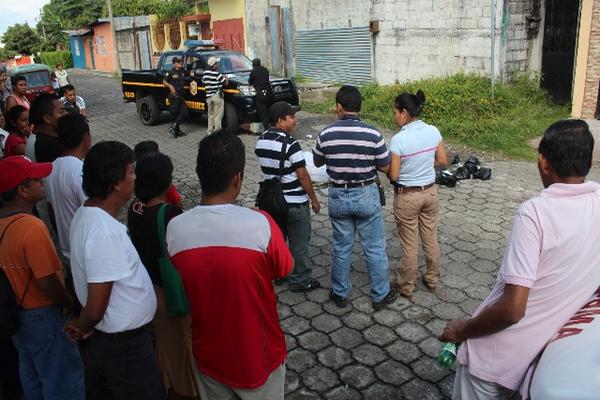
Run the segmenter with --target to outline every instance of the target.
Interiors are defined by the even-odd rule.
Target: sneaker
[[[378,311],[382,309],[387,305],[391,304],[397,299],[397,295],[398,295],[396,290],[392,288],[391,287],[389,292],[381,301],[377,302],[373,301],[372,304],[372,308],[376,311]]]
[[[314,290],[320,287],[322,287],[321,286],[320,282],[312,278],[308,279],[304,284],[290,284],[290,290],[293,292],[306,292]]]
[[[332,289],[329,294],[329,299],[333,301],[337,307],[342,308],[346,307],[347,303],[348,305],[348,300],[339,295],[335,294]]]

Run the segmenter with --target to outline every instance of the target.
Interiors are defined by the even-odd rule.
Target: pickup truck
[[[206,111],[205,87],[201,80],[202,73],[207,68],[207,61],[211,56],[220,57],[219,72],[228,76],[230,82],[224,89],[225,110],[223,124],[230,129],[237,130],[240,124],[255,122],[260,122],[255,103],[255,89],[247,83],[252,69],[252,62],[242,53],[226,50],[220,50],[213,41],[199,40],[189,40],[184,43],[188,50],[169,51],[162,54],[159,60],[157,69],[133,71],[125,70],[122,74],[122,88],[124,102],[135,102],[142,124],[153,125],[159,122],[161,112],[168,109],[168,97],[169,91],[163,84],[163,77],[172,67],[172,60],[176,57],[182,58],[186,77],[186,84],[184,88],[184,98],[190,115],[198,115]],[[274,95],[274,101],[286,101],[293,105],[298,105],[299,101],[297,89],[292,79],[271,77],[271,84]]]

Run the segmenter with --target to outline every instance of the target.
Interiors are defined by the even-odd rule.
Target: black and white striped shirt
[[[217,71],[211,70],[205,70],[202,76],[202,81],[205,85],[206,91],[206,98],[211,97],[221,91],[224,83],[225,82],[225,78],[222,74]]]
[[[301,185],[296,172],[298,168],[305,167],[306,164],[303,152],[297,140],[292,137],[288,136],[285,159],[281,179],[285,199],[290,204],[298,204],[307,202],[309,199],[307,194]],[[256,145],[255,150],[264,178],[269,179],[279,175],[279,166],[282,143],[287,133],[275,128],[271,128],[260,135]]]

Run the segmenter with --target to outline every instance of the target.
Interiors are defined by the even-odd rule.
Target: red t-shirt
[[[177,205],[178,202],[181,201],[181,197],[176,188],[172,183],[169,187],[167,194],[167,202],[172,205]]]
[[[6,140],[4,149],[5,157],[14,156],[13,151],[14,147],[20,144],[26,144],[27,138],[21,136],[14,133],[10,133]]]
[[[191,309],[193,350],[198,367],[202,373],[231,387],[253,389],[264,384],[272,372],[284,362],[286,355],[285,337],[280,325],[276,306],[277,300],[272,283],[273,279],[287,276],[292,270],[293,260],[280,231],[275,222],[267,215],[247,208],[229,205],[198,206],[172,219],[167,227],[167,245],[172,261],[181,275]]]

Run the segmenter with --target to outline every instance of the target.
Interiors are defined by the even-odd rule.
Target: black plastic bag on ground
[[[473,179],[488,180],[492,177],[492,172],[490,168],[480,167],[476,172],[472,174]]]
[[[463,167],[471,174],[475,173],[478,169],[480,164],[480,160],[476,157],[473,156],[469,156],[465,162],[464,161]]]
[[[459,167],[454,171],[453,176],[454,176],[456,180],[460,180],[469,179],[471,174],[470,173],[464,166],[460,167]]]
[[[452,172],[449,171],[445,169],[441,170],[436,173],[436,178],[435,182],[436,184],[446,186],[451,188],[456,186],[457,181]]]

